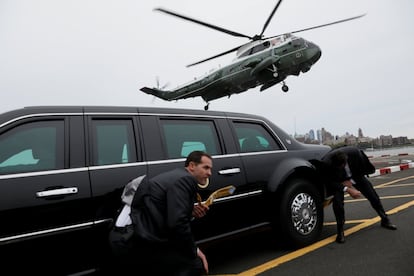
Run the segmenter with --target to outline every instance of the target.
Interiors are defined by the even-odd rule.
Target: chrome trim
[[[116,115],[125,116],[129,116],[134,115],[132,116],[140,115],[139,112],[85,112],[84,114],[85,116],[89,116],[104,115],[104,116],[109,115]]]
[[[211,118],[222,119],[226,119],[226,116],[224,115],[209,115],[195,114],[191,114],[179,113],[175,114],[171,113],[151,113],[139,112],[139,115],[146,116],[162,116],[181,117],[188,117],[207,118]],[[224,113],[226,112],[221,112]],[[219,110],[218,112],[220,112]]]
[[[181,158],[177,159],[171,159],[159,160],[147,161],[147,164],[150,165],[162,164],[169,163],[173,163],[184,162],[185,160],[185,158]]]
[[[241,172],[240,168],[232,168],[228,169],[220,170],[218,172],[219,175],[236,174]]]
[[[0,238],[0,244],[4,243],[17,242],[18,242],[18,240],[30,238],[35,238],[36,236],[40,236],[52,233],[68,231],[66,230],[72,230],[78,228],[80,229],[104,223],[109,223],[113,221],[112,219],[101,219],[103,220],[98,220],[96,221],[83,223],[67,226],[44,230],[27,233],[23,234]]]
[[[40,191],[41,192],[36,192],[36,197],[40,198],[45,197],[54,196],[67,195],[74,194],[78,193],[78,188],[76,187],[70,187],[68,188],[62,188],[50,190]]]
[[[73,229],[80,228],[90,227],[94,225],[94,222],[86,222],[88,223],[84,223],[73,225],[61,227],[50,229],[38,231],[17,235],[6,237],[0,238],[0,243],[14,242],[15,241],[21,239],[26,239],[31,237],[40,236],[47,234],[66,231],[69,230]]]
[[[14,122],[20,120],[32,117],[36,117],[53,116],[83,116],[83,113],[77,113],[79,112],[74,113],[68,112],[70,113],[57,113],[53,112],[55,113],[34,113],[20,116],[10,120],[0,125],[0,128],[4,126]]]
[[[54,170],[44,171],[34,172],[20,173],[4,175],[0,175],[0,180],[4,179],[8,179],[25,177],[29,177],[47,175],[59,174],[70,173],[79,172],[88,171],[88,169],[87,167],[84,167],[80,168],[64,169]]]
[[[245,156],[260,155],[270,154],[279,153],[287,152],[287,150],[279,150],[275,151],[267,151],[251,152],[241,153],[238,155],[242,156]]]
[[[232,153],[234,154],[230,154],[216,155],[212,156],[213,159],[230,158],[235,157],[239,157],[239,153]]]
[[[263,193],[263,190],[258,190],[250,192],[247,193],[232,195],[219,198],[214,199],[213,202],[215,203],[220,202],[227,201],[239,198],[243,198],[251,196],[254,196]],[[194,205],[198,204],[199,203],[194,203]]]
[[[230,236],[237,235],[237,234],[253,230],[257,228],[265,227],[266,226],[270,225],[270,222],[265,222],[261,223],[247,227],[237,230],[229,232],[215,236],[208,238],[196,241],[196,244],[200,244],[208,242],[219,239],[225,238]]]
[[[118,164],[102,165],[98,165],[86,167],[91,171],[95,170],[110,169],[115,168],[130,167],[147,165],[147,162],[135,162],[133,163],[124,163]]]
[[[253,191],[241,194],[232,195],[225,197],[215,199],[214,202],[219,202],[231,200],[240,198],[244,198],[246,197],[258,195],[263,193],[263,190],[255,190],[257,191]]]

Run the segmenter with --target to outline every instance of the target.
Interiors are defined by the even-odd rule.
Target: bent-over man
[[[347,192],[352,198],[359,198],[363,194],[368,200],[373,208],[381,218],[381,226],[388,229],[394,230],[398,229],[395,225],[391,223],[385,211],[378,195],[373,187],[372,183],[368,180],[367,175],[375,172],[375,168],[362,150],[352,146],[348,146],[330,150],[322,159],[323,163],[322,172],[329,189],[333,194],[333,210],[336,217],[337,227],[337,233],[336,242],[341,243],[345,243],[344,228],[345,219],[344,202],[344,193]]]
[[[200,275],[208,272],[208,263],[204,254],[196,245],[193,237],[190,223],[194,217],[199,218],[206,214],[208,207],[200,203],[196,204],[197,200],[197,191],[199,186],[204,187],[208,183],[212,168],[212,160],[211,156],[201,151],[194,151],[188,155],[183,167],[166,172],[149,179],[144,179],[136,192],[131,205],[131,217],[134,233],[128,247],[129,251],[128,256],[123,256],[125,259],[119,269],[147,273],[143,275]]]

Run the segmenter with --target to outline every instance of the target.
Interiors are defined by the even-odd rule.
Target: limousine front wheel
[[[288,243],[296,247],[302,247],[314,242],[317,240],[321,232],[323,224],[323,209],[321,199],[315,186],[307,180],[303,179],[293,179],[288,182],[279,198],[279,211],[277,227],[278,229],[283,235]]]

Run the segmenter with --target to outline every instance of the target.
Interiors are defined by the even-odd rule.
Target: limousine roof
[[[192,109],[174,108],[147,107],[131,106],[28,106],[23,108],[13,110],[0,114],[0,127],[5,125],[20,118],[42,115],[65,114],[70,115],[91,114],[110,114],[114,115],[119,114],[132,114],[149,115],[153,114],[166,115],[173,115],[177,116],[181,115],[192,116],[220,117],[239,118],[253,120],[264,121],[276,131],[280,139],[286,143],[289,144],[291,149],[299,147],[302,148],[305,144],[300,143],[293,138],[286,132],[275,124],[270,120],[262,116],[246,113],[242,113],[218,111],[209,111]],[[307,147],[311,147],[308,144]]]
[[[172,114],[177,115],[181,114],[185,115],[212,116],[231,117],[250,118],[254,118],[262,120],[266,120],[265,118],[254,114],[217,111],[209,111],[192,109],[176,108],[147,107],[133,106],[27,106],[27,107],[16,109],[0,114],[0,120],[3,121],[20,116],[32,114],[61,113],[96,113],[125,114]]]

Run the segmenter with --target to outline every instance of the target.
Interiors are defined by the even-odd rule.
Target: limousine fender
[[[271,192],[276,192],[287,180],[293,176],[309,178],[309,180],[313,180],[316,175],[315,167],[309,162],[305,160],[298,158],[289,158],[286,159],[275,167],[274,172],[268,183],[268,190]]]
[[[323,225],[323,210],[320,189],[315,181],[316,171],[310,162],[303,159],[293,157],[283,161],[280,165],[276,166],[274,173],[269,184],[269,189],[271,194],[276,197],[271,197],[271,203],[276,204],[269,207],[275,212],[271,214],[272,225],[278,236],[282,236],[287,245],[297,248],[313,243],[320,235]]]

